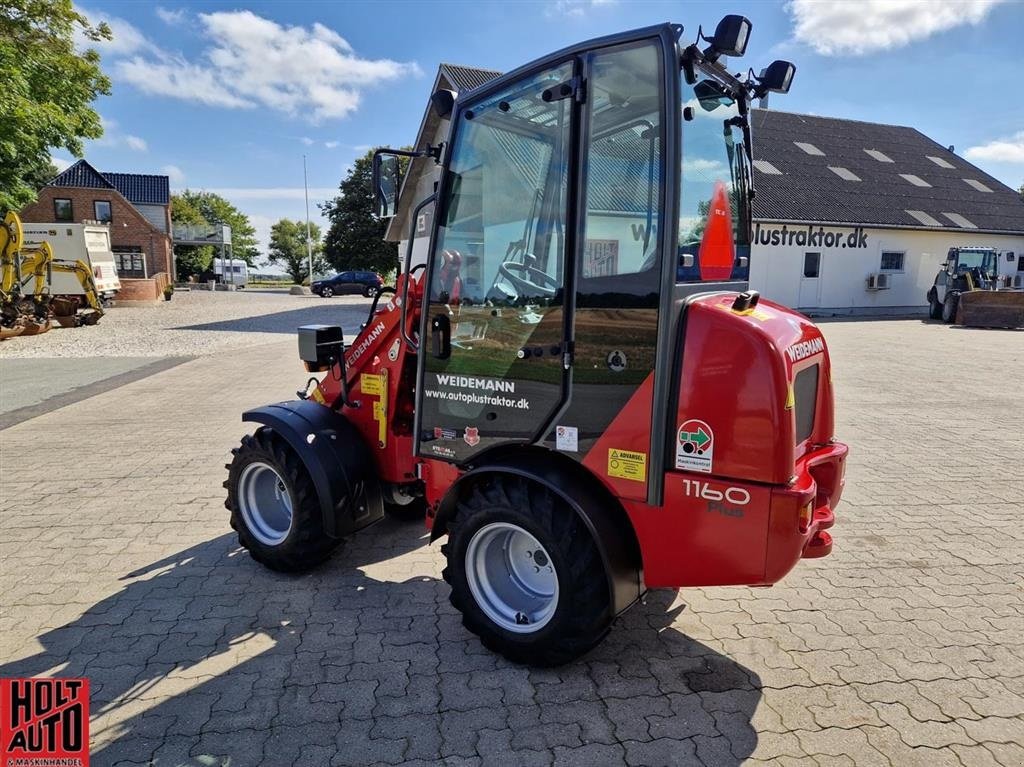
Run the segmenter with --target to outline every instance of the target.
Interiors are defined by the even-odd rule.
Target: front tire
[[[264,427],[242,438],[241,445],[233,450],[234,459],[227,467],[230,475],[224,485],[229,492],[224,506],[231,512],[230,525],[237,531],[239,544],[250,552],[252,558],[273,570],[284,572],[301,572],[312,568],[326,560],[341,542],[325,534],[318,496],[305,466],[289,445],[269,428]]]
[[[324,287],[321,292],[321,296],[324,298],[331,298],[334,294],[334,290],[330,287]]]
[[[608,633],[612,620],[608,582],[599,548],[579,516],[548,488],[528,480],[495,475],[485,480],[459,501],[448,524],[449,540],[442,549],[448,561],[442,577],[451,585],[450,602],[462,613],[464,626],[479,636],[485,646],[514,662],[538,666],[555,666],[574,660],[598,644]]]
[[[958,305],[958,295],[950,292],[945,297],[942,307],[941,318],[944,323],[949,324],[955,322]]]
[[[371,286],[367,286],[363,291],[363,296],[367,298],[372,298],[376,296],[378,291],[378,288]]]
[[[933,320],[940,320],[942,317],[943,307],[942,303],[939,302],[935,293],[931,293],[929,296],[929,317]]]

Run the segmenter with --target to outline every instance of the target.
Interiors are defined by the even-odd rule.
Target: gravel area
[[[299,326],[307,324],[340,324],[351,337],[365,320],[371,300],[357,295],[324,299],[312,295],[294,296],[282,291],[245,291],[234,292],[176,292],[172,301],[147,306],[111,308],[96,326],[65,329],[57,327],[43,335],[29,338],[17,337],[0,343],[0,359],[30,358],[153,357],[205,355],[229,349],[263,344],[282,340],[283,335],[293,334]]]

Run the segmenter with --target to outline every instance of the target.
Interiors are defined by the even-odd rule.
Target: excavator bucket
[[[1024,328],[1024,291],[1014,290],[976,290],[960,294],[957,324],[972,327],[1008,328]]]

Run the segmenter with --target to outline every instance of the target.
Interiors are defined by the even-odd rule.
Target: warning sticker
[[[383,378],[381,375],[363,373],[360,377],[360,387],[363,394],[367,396],[380,396],[384,393]]]
[[[647,453],[615,449],[609,449],[607,473],[609,477],[615,477],[640,482],[646,482],[646,465]]]
[[[562,451],[578,452],[578,427],[564,426],[559,425],[556,429],[556,449]]]
[[[689,419],[680,425],[677,435],[677,442],[675,468],[706,473],[711,473],[713,468],[713,459],[714,437],[712,429],[706,422],[695,419]]]

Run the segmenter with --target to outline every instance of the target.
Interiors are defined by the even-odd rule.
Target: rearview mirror
[[[782,60],[776,60],[769,65],[764,71],[760,79],[761,86],[766,92],[785,93],[789,91],[795,71],[795,66],[790,62]]]
[[[744,55],[751,29],[751,22],[745,17],[738,15],[727,15],[718,24],[711,43],[716,54],[715,58],[721,55],[733,57],[740,57]]]
[[[381,218],[391,218],[396,214],[398,191],[400,187],[401,173],[397,155],[388,153],[388,150],[376,150],[373,159],[373,189],[376,201],[376,208],[377,216]]]
[[[720,86],[711,80],[703,80],[695,85],[694,89],[694,93],[702,109],[711,112],[721,106],[731,106],[734,102],[733,97]]]

